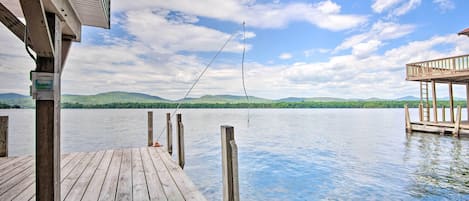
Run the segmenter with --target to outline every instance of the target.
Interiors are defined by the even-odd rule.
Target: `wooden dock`
[[[411,130],[414,131],[427,133],[431,133],[450,136],[454,136],[455,130],[455,124],[451,122],[440,122],[436,123],[432,122],[418,121],[420,122],[411,122]],[[459,127],[459,136],[462,137],[469,137],[469,121],[463,121],[465,122],[461,122],[461,124]]]
[[[85,201],[100,200],[133,200],[137,201],[170,200],[206,200],[185,173],[163,148],[155,147],[144,147],[83,153],[85,152],[64,154],[61,157],[61,200],[81,200]],[[35,161],[33,156],[21,156],[17,157],[0,157],[0,200],[35,200],[36,187],[35,182]]]

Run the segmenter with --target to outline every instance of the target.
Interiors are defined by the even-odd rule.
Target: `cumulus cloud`
[[[154,10],[144,9],[146,10],[128,11],[126,14],[126,19],[123,23],[126,31],[138,40],[142,41],[156,52],[164,54],[172,53],[182,51],[217,51],[223,44],[227,40],[234,34],[240,36],[238,33],[226,33],[210,28],[193,24],[193,22],[197,22],[197,17],[180,13],[174,14],[167,10]],[[236,40],[233,40],[224,50],[228,52],[241,52],[243,47],[241,43]],[[246,33],[247,38],[255,37],[255,34],[251,32]],[[251,46],[247,44],[248,51]],[[238,37],[234,39],[239,39]]]
[[[279,55],[279,58],[283,60],[287,60],[292,58],[293,56],[289,53],[283,53]]]
[[[148,9],[165,9],[173,11],[179,11],[187,14],[192,15],[239,23],[246,21],[247,26],[262,28],[281,28],[287,26],[290,22],[299,21],[308,22],[318,27],[329,30],[336,31],[349,29],[357,26],[367,21],[367,16],[347,14],[342,14],[340,5],[329,0],[322,1],[314,4],[298,3],[290,3],[286,4],[276,3],[258,3],[254,1],[247,1],[227,0],[221,1],[213,0],[193,2],[189,0],[171,1],[156,1],[134,0],[132,1],[116,1],[113,5],[114,11],[122,11]]]
[[[358,45],[353,46],[352,50],[352,54],[358,57],[364,57],[368,56],[374,52],[381,46],[382,42],[377,40],[372,40],[365,42],[357,44]]]
[[[374,44],[373,49],[378,47],[382,44],[381,42],[383,41],[400,38],[412,32],[416,28],[412,25],[408,24],[400,24],[392,22],[387,22],[379,21],[374,23],[369,30],[363,33],[357,34],[347,38],[340,44],[335,48],[335,51],[346,50],[352,48],[357,49],[357,45],[359,46],[358,49],[363,48],[368,44],[368,46]]]

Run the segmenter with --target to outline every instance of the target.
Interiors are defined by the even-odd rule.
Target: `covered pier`
[[[411,121],[406,107],[406,128],[409,132],[416,131],[435,133],[445,135],[445,134],[457,136],[465,135],[469,135],[469,119],[461,119],[462,112],[465,112],[469,115],[469,108],[463,111],[461,106],[454,106],[453,85],[465,85],[467,101],[469,101],[469,55],[459,55],[461,56],[450,57],[412,63],[406,65],[406,80],[411,81],[419,82],[420,91],[419,117],[418,121]],[[437,85],[445,85],[448,87],[449,107],[449,114],[446,114],[444,105],[439,110],[436,89]],[[438,115],[439,111],[441,111],[441,115]]]

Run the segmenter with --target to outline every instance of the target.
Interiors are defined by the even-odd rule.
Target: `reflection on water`
[[[407,164],[413,166],[412,182],[408,187],[411,194],[416,197],[437,198],[458,199],[462,200],[467,198],[469,191],[469,150],[466,143],[465,147],[462,146],[462,141],[455,138],[447,137],[441,137],[437,135],[431,135],[420,133],[414,133],[408,136],[406,146],[406,154],[416,154],[419,159],[414,161],[414,163],[407,161]],[[457,193],[466,194],[465,198],[464,195],[457,195]],[[413,148],[414,145],[417,149]]]
[[[222,191],[221,168],[220,125],[226,124],[233,125],[239,150],[239,163],[240,191],[242,200],[395,200],[469,200],[469,140],[435,135],[417,133],[405,135],[403,109],[251,109],[249,127],[247,120],[247,111],[238,109],[222,109],[200,110],[182,110],[185,129],[186,161],[185,171],[209,200],[221,200]],[[62,152],[89,151],[114,148],[146,146],[146,125],[147,109],[138,110],[132,109],[120,110],[106,109],[104,110],[62,110]],[[34,110],[0,110],[0,115],[10,115],[10,155],[32,154],[34,150]],[[155,117],[155,135],[159,135],[165,123],[165,113],[173,110],[153,110]],[[177,157],[177,149],[174,149],[173,157]],[[417,117],[417,113],[412,111],[413,119]],[[165,143],[165,134],[159,141]]]

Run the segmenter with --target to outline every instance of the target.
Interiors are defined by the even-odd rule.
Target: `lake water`
[[[220,125],[234,125],[239,154],[240,195],[242,200],[319,200],[323,199],[342,200],[469,200],[469,140],[425,134],[406,135],[404,129],[404,116],[403,109],[250,109],[248,122],[248,111],[241,109],[186,109],[182,111],[185,130],[186,158],[185,171],[209,200],[221,200],[222,194],[221,167]],[[147,109],[98,109],[80,110],[64,109],[62,113],[62,152],[91,151],[113,148],[145,146],[147,131]],[[9,147],[10,155],[34,154],[34,110],[23,110],[0,110],[0,115],[8,115],[10,119],[10,132]],[[156,129],[155,135],[159,135],[165,123],[165,113],[174,111],[154,109]],[[417,119],[416,111],[412,110],[412,118]],[[165,143],[165,133],[159,141]]]

